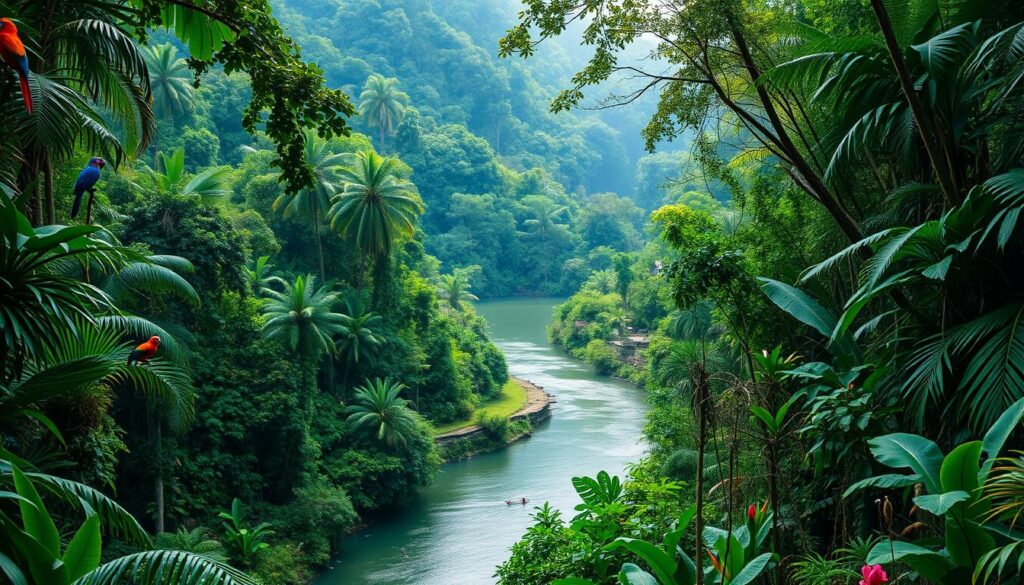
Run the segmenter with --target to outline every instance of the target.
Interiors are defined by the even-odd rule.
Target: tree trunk
[[[312,218],[315,240],[316,240],[319,268],[321,279],[321,285],[326,284],[326,276],[325,263],[319,214],[315,209],[312,213]]]
[[[154,481],[154,498],[155,504],[154,527],[157,534],[165,532],[165,511],[164,468],[162,444],[162,421],[159,412],[151,406],[151,431],[153,436],[155,468]]]
[[[871,0],[871,4],[884,37],[890,58],[898,77],[902,91],[916,121],[916,125],[937,180],[948,203],[955,204],[961,202],[954,175],[939,152],[943,140],[938,129],[933,130],[918,97],[905,63],[886,9],[882,0]]]
[[[56,224],[55,200],[54,193],[52,167],[50,157],[48,152],[44,152],[42,160],[44,181],[44,194],[45,198],[47,223],[51,225]]]
[[[694,559],[696,576],[695,585],[703,585],[704,581],[703,568],[703,555],[704,555],[702,534],[704,529],[703,513],[704,503],[704,464],[708,430],[707,407],[708,382],[706,372],[702,365],[695,379],[693,399],[695,403],[694,411],[696,415],[698,428],[697,449],[697,465],[695,481],[695,554]]]

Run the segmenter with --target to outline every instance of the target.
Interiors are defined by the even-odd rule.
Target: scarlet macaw
[[[19,76],[21,90],[26,109],[31,115],[33,107],[32,98],[28,82],[29,69],[27,55],[24,45],[20,39],[15,24],[8,18],[0,18],[0,55],[5,63],[16,71]]]
[[[149,340],[137,346],[129,355],[127,363],[129,365],[137,363],[145,362],[154,356],[161,342],[160,336],[152,336]]]
[[[100,157],[93,157],[85,168],[81,172],[75,184],[75,198],[71,212],[71,218],[75,218],[79,211],[82,198],[85,192],[89,192],[91,198],[95,193],[94,187],[100,177],[100,171],[105,165],[104,159]]]

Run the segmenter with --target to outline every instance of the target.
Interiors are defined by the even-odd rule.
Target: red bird
[[[161,340],[159,336],[152,336],[149,340],[137,346],[130,354],[128,358],[127,364],[130,365],[134,363],[141,363],[145,362],[154,356],[159,347]]]
[[[0,18],[0,55],[6,64],[15,70],[19,74],[20,85],[26,109],[31,115],[33,107],[31,92],[28,83],[29,69],[26,51],[24,45],[20,39],[15,24],[8,18]]]

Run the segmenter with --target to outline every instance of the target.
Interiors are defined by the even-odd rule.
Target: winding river
[[[504,352],[512,374],[540,385],[556,397],[552,418],[537,427],[533,435],[499,451],[443,466],[433,485],[423,491],[415,503],[349,538],[332,567],[317,580],[315,585],[460,585],[493,584],[494,567],[507,558],[509,549],[530,525],[532,507],[548,501],[570,518],[577,499],[570,480],[575,475],[592,475],[603,469],[621,475],[627,463],[638,459],[644,451],[640,439],[646,408],[643,393],[632,385],[595,375],[591,368],[551,346],[546,339],[546,327],[557,299],[514,299],[479,303],[476,310],[489,321],[493,339]],[[529,505],[506,506],[505,498],[528,497]]]

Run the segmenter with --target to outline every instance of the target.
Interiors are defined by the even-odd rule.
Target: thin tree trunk
[[[695,481],[695,554],[694,558],[696,577],[695,585],[703,585],[704,581],[703,570],[703,540],[702,536],[704,528],[703,514],[704,502],[704,465],[708,431],[708,418],[707,414],[709,389],[707,372],[705,368],[706,361],[702,360],[695,378],[693,386],[695,406],[694,411],[697,418],[698,429],[697,450],[697,465]]]
[[[56,223],[55,201],[54,192],[52,167],[50,157],[48,152],[44,152],[42,162],[43,166],[44,188],[45,201],[46,205],[47,223],[52,225]]]
[[[326,284],[326,276],[325,263],[319,214],[315,209],[312,213],[312,217],[315,240],[316,240],[319,268],[321,279],[321,285]]]
[[[916,126],[921,137],[926,153],[947,201],[954,204],[960,202],[955,178],[939,152],[943,141],[930,127],[930,122],[923,109],[906,66],[886,9],[882,0],[871,0],[871,4],[884,37],[890,58],[898,77],[903,94],[917,122]]]
[[[165,532],[165,509],[164,468],[162,442],[162,421],[159,412],[154,408],[150,406],[151,422],[151,431],[153,435],[154,457],[156,467],[154,477],[154,490],[155,512],[154,521],[156,534]]]

